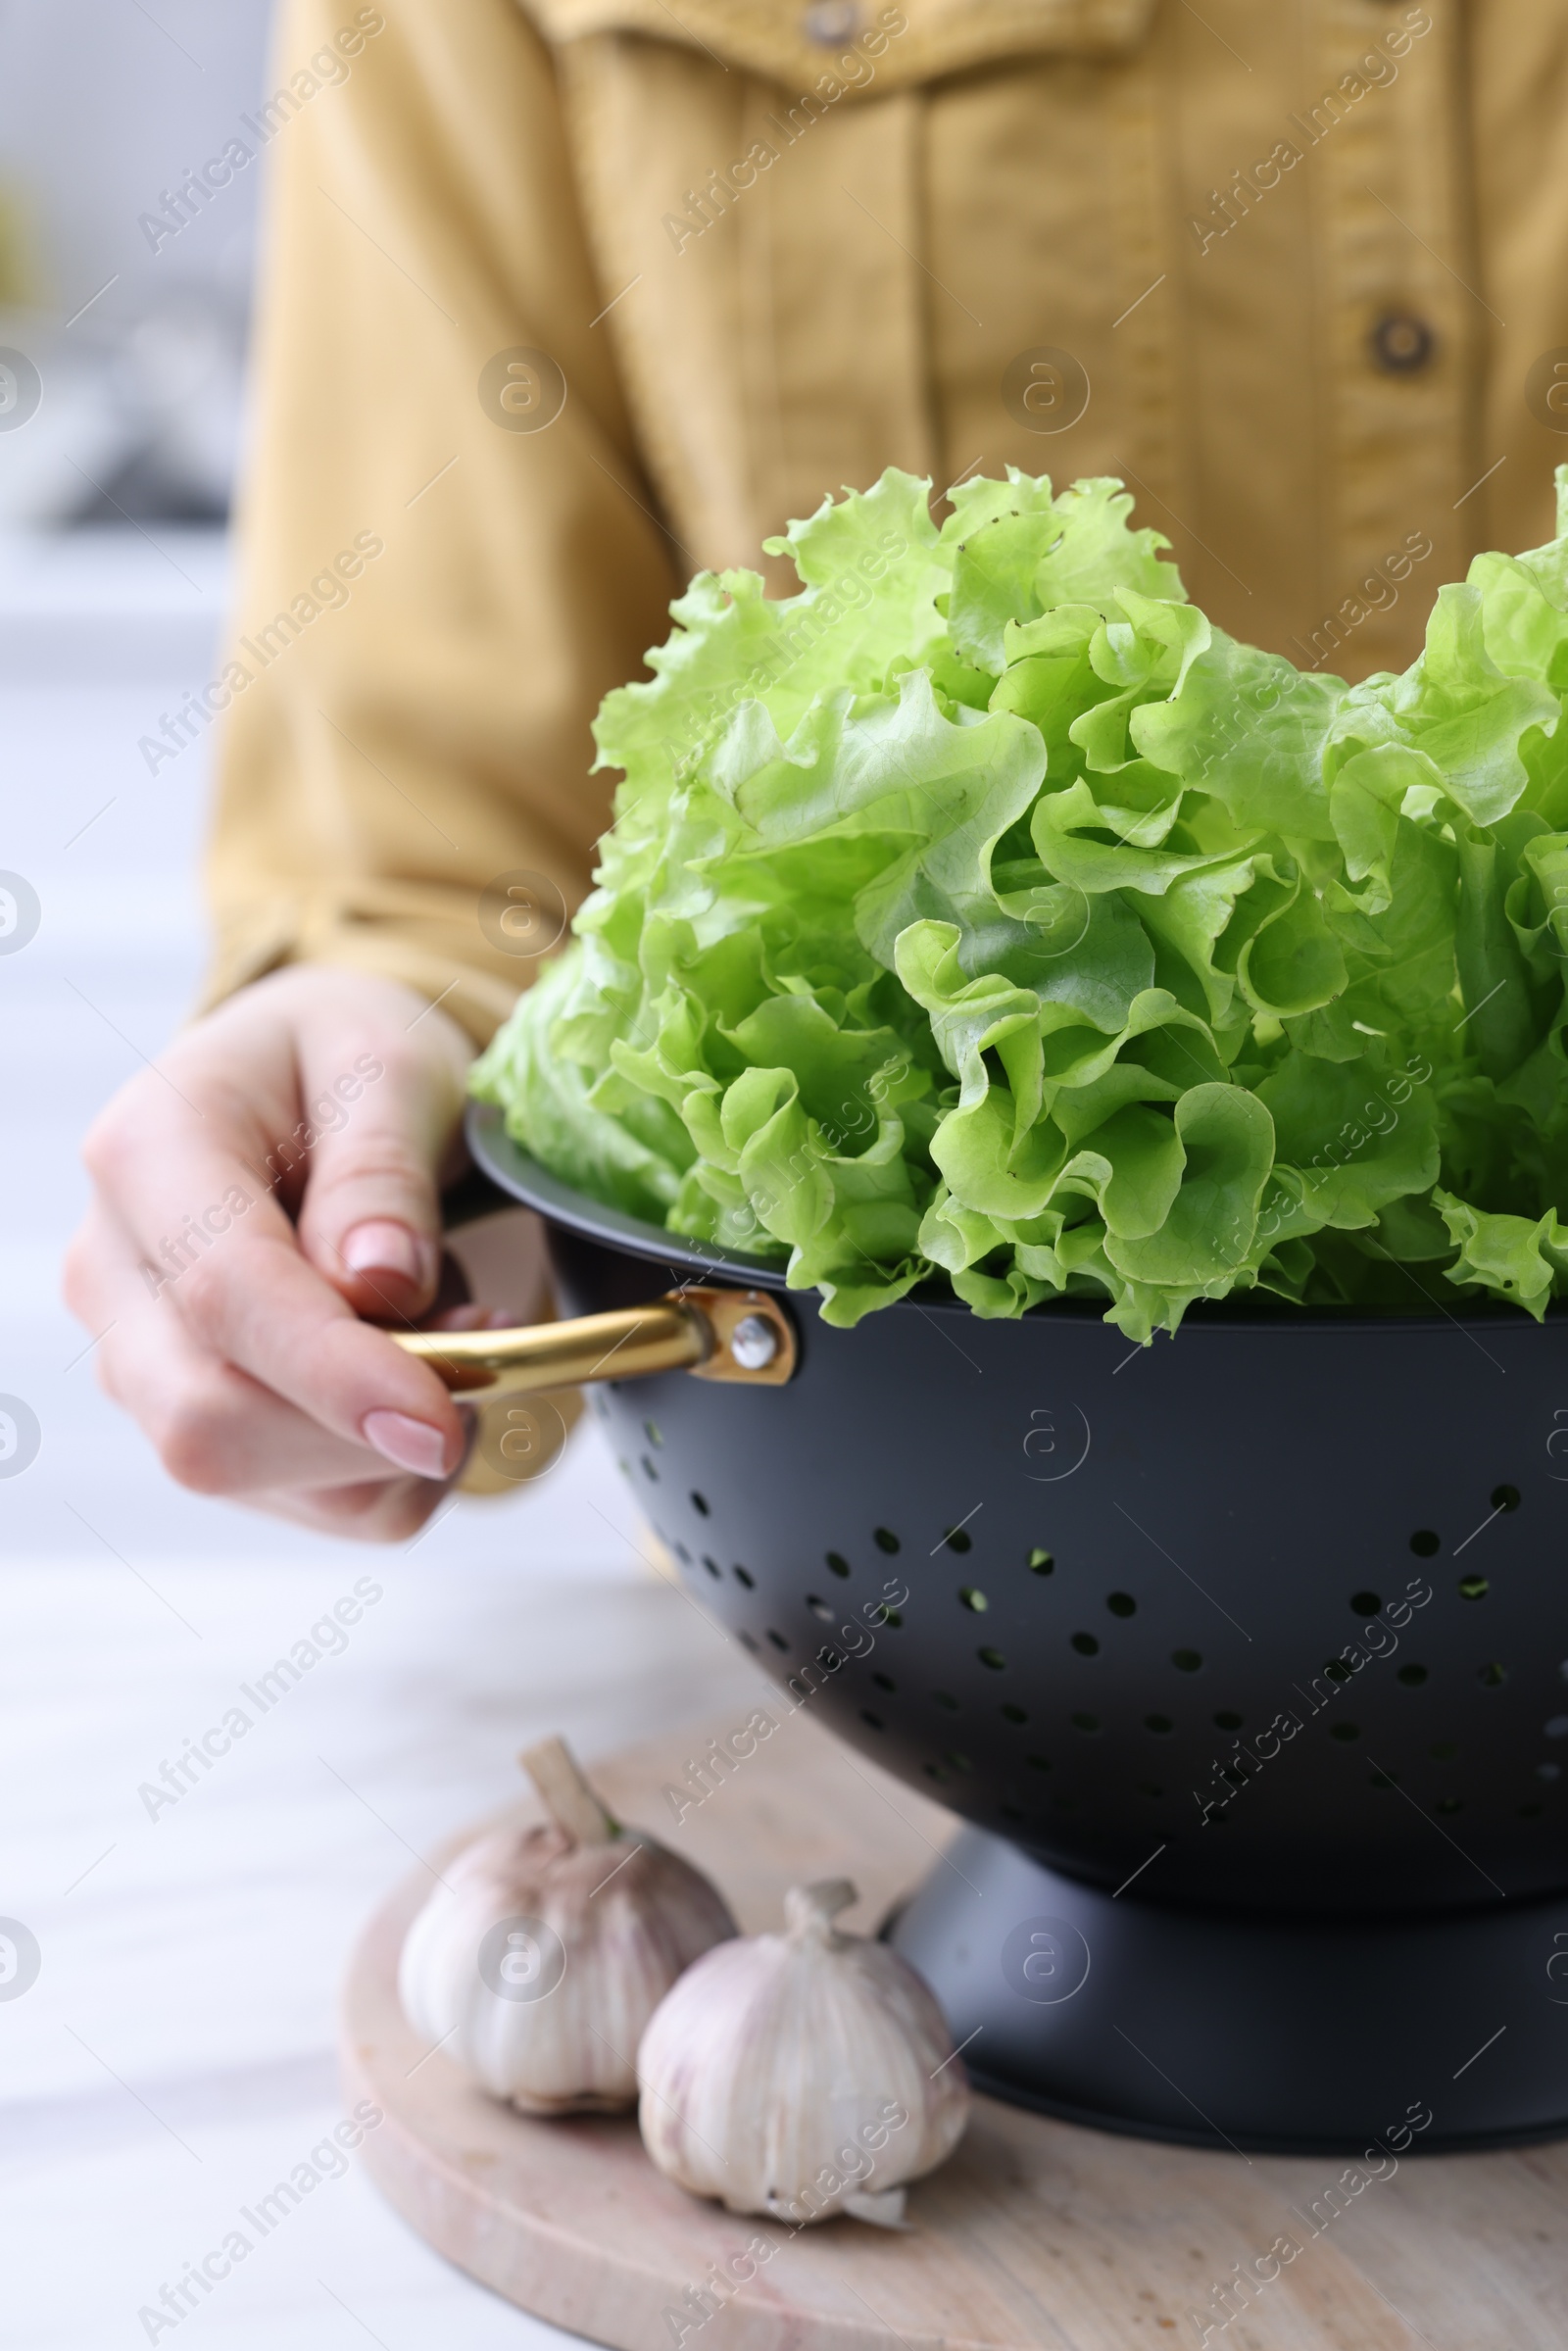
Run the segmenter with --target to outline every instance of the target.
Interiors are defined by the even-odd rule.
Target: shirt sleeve
[[[607,779],[592,775],[591,717],[605,690],[638,673],[644,648],[663,637],[676,578],[599,315],[618,290],[597,282],[579,217],[553,61],[514,0],[448,0],[347,11],[340,0],[287,0],[280,13],[271,94],[239,137],[269,178],[234,621],[205,707],[224,707],[209,874],[218,934],[208,1003],[284,962],[313,958],[396,976],[442,1003],[482,1043],[531,977],[588,886],[593,846],[609,817]]]

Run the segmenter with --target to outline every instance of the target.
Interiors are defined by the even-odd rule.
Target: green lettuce
[[[1053,485],[1012,470],[960,484],[934,524],[928,483],[893,469],[767,543],[795,560],[801,593],[772,601],[753,571],[701,574],[673,607],[674,633],[648,657],[653,678],[610,693],[595,724],[600,766],[623,771],[597,877],[573,937],[477,1063],[472,1086],[541,1163],[587,1194],[704,1244],[777,1258],[841,1326],[935,1279],[983,1315],[1013,1316],[1056,1296],[1097,1297],[1131,1339],[1175,1330],[1192,1302],[1255,1290],[1289,1302],[1428,1306],[1458,1290],[1543,1311],[1568,1285],[1568,467],[1558,470],[1559,538],[1519,558],[1486,554],[1440,595],[1415,663],[1352,687],[1228,638],[1189,602],[1162,536],[1131,525],[1132,499],[1114,479]]]

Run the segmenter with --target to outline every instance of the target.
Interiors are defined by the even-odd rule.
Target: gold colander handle
[[[693,1287],[680,1290],[639,1306],[523,1328],[466,1333],[390,1333],[396,1344],[430,1366],[452,1391],[479,1403],[504,1394],[528,1394],[603,1381],[619,1381],[684,1367],[702,1378],[736,1384],[782,1386],[793,1376],[799,1356],[793,1324],[780,1302],[766,1292]]]

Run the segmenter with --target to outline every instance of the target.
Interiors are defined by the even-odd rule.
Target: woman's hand
[[[112,1101],[85,1139],[95,1200],[67,1258],[66,1291],[71,1308],[96,1337],[99,1380],[150,1436],[172,1477],[198,1492],[239,1498],[339,1534],[390,1540],[413,1532],[429,1514],[464,1456],[467,1432],[443,1383],[373,1325],[405,1326],[429,1311],[441,1270],[439,1181],[456,1170],[469,1040],[449,1017],[398,983],[347,970],[301,965],[248,987],[187,1031]]]

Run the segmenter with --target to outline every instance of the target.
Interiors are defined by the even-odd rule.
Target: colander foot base
[[[890,1941],[933,1986],[979,2086],[1011,2102],[1135,2135],[1265,2152],[1367,2154],[1478,2147],[1568,2136],[1568,1895],[1455,1914],[1320,1920],[1167,1906],[1106,1891],[1054,1872],[1000,1839],[969,1828],[887,1930]]]

